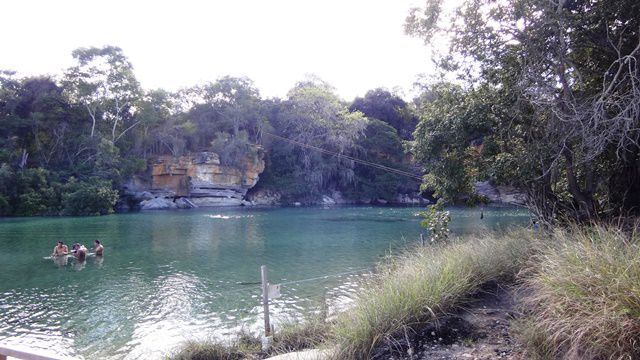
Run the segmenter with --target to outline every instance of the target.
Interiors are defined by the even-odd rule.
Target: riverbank
[[[313,335],[315,341],[290,351],[306,347],[318,347],[332,349],[330,357],[337,359],[426,359],[433,355],[443,359],[470,358],[528,358],[597,359],[601,358],[634,359],[640,356],[636,341],[640,336],[640,257],[638,235],[630,235],[614,228],[594,227],[542,234],[523,229],[500,235],[494,233],[457,240],[450,244],[413,248],[402,255],[390,259],[378,268],[377,275],[364,286],[352,307]],[[184,352],[175,354],[174,359],[222,359],[263,358],[274,353],[247,352],[229,357],[223,352],[214,357],[188,356]]]

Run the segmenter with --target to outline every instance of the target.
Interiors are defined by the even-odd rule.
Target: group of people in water
[[[75,242],[72,246],[71,254],[80,262],[84,261],[86,257],[88,252],[87,248],[83,245]],[[52,257],[65,256],[70,254],[68,247],[64,243],[63,241],[58,241],[57,245],[55,246],[51,255]],[[97,239],[93,241],[95,242],[94,250],[95,256],[103,257],[104,248],[100,240]]]

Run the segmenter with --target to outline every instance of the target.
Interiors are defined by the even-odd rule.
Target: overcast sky
[[[15,70],[21,75],[58,74],[73,63],[71,51],[79,47],[113,45],[121,47],[134,66],[136,76],[146,89],[161,88],[172,90],[214,80],[225,75],[250,77],[264,97],[284,97],[287,91],[307,74],[314,74],[333,85],[346,101],[377,87],[400,87],[408,95],[417,74],[430,72],[432,68],[428,50],[420,39],[410,38],[403,33],[403,24],[410,8],[423,4],[421,0],[210,0],[152,1],[130,0],[5,0],[2,4],[0,69]]]

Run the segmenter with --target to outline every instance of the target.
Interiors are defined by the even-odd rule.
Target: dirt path
[[[516,314],[514,308],[514,292],[498,287],[493,286],[477,294],[472,302],[463,310],[456,314],[442,318],[437,324],[427,326],[411,334],[406,334],[405,340],[396,340],[386,345],[376,355],[373,359],[380,360],[384,359],[439,360],[476,360],[499,359],[518,360],[523,359],[521,347],[510,336],[510,323]]]

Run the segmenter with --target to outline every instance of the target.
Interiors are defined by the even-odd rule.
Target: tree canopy
[[[59,81],[47,76],[19,78],[7,70],[0,74],[0,215],[104,214],[112,212],[118,199],[118,192],[134,175],[149,178],[148,165],[158,155],[178,156],[203,151],[218,152],[222,164],[242,168],[260,154],[264,154],[267,167],[258,187],[279,191],[288,200],[315,202],[324,194],[340,191],[353,200],[391,198],[394,191],[414,191],[417,185],[393,174],[367,169],[342,155],[378,161],[398,168],[406,168],[407,164],[398,130],[406,137],[412,130],[410,105],[383,89],[368,93],[363,110],[370,112],[371,120],[353,104],[341,100],[330,85],[316,77],[310,77],[296,84],[284,99],[263,99],[249,78],[225,76],[215,81],[172,92],[161,89],[143,90],[136,79],[132,65],[119,47],[108,46],[76,49],[72,54],[76,63],[67,69]],[[280,140],[268,134],[280,136]]]
[[[534,209],[544,218],[553,219],[567,216],[581,220],[633,210],[640,201],[640,184],[637,179],[639,146],[640,96],[638,65],[640,54],[640,3],[632,0],[585,1],[511,0],[500,2],[485,0],[467,0],[452,14],[445,13],[440,0],[430,0],[421,8],[411,10],[405,27],[409,34],[423,38],[427,44],[436,39],[447,39],[451,46],[436,57],[441,71],[460,85],[453,92],[443,97],[438,94],[443,85],[436,83],[427,87],[426,104],[421,109],[414,150],[417,156],[434,169],[426,179],[436,187],[447,189],[449,198],[457,196],[476,180],[509,181],[528,188]],[[437,132],[452,124],[462,130],[444,135],[445,148],[441,147]],[[463,170],[439,172],[435,169],[448,168],[454,159]],[[475,169],[488,160],[492,165],[484,169]],[[463,172],[469,179],[459,184]],[[462,153],[463,148],[479,150]],[[429,99],[429,92],[437,95]]]

